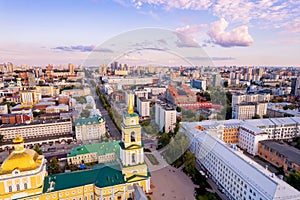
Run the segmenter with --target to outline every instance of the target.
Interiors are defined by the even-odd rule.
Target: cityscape
[[[178,200],[300,200],[300,62],[298,54],[300,37],[300,1],[290,1],[264,0],[260,1],[244,0],[232,1],[137,0],[36,1],[4,1],[0,0],[0,13],[2,22],[0,56],[0,200]]]

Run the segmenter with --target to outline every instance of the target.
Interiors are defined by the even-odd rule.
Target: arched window
[[[20,189],[20,185],[18,184],[16,186],[18,192]]]
[[[135,142],[136,140],[136,135],[134,131],[132,131],[131,134],[131,142]]]
[[[132,156],[132,164],[135,164],[136,160],[135,162],[135,153],[133,153]]]
[[[7,187],[9,188],[9,192],[12,192],[12,186]]]
[[[24,188],[26,191],[27,187],[27,183],[24,183]]]

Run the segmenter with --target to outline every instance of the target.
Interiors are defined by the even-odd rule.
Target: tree
[[[269,118],[271,117],[267,114],[263,115],[263,118]]]
[[[195,174],[195,156],[192,152],[188,151],[185,154],[185,168],[184,168],[187,173],[192,176]]]
[[[254,119],[260,119],[260,116],[256,114],[251,118]]]
[[[288,177],[287,178],[287,182],[292,186],[298,190],[300,190],[300,173],[298,172],[293,172],[295,173],[290,173]]]
[[[287,110],[288,108],[288,106],[286,104],[284,107],[283,105],[283,110]]]
[[[40,155],[44,154],[43,153],[38,144],[37,143],[34,147],[34,151],[35,151]]]
[[[177,107],[176,110],[177,112],[181,112],[182,108],[181,110],[181,107]]]
[[[295,108],[293,104],[289,104],[291,105],[288,105],[288,109],[293,110]]]
[[[56,157],[53,157],[50,161],[48,167],[48,172],[50,175],[53,174],[57,174],[62,172],[61,168]]]

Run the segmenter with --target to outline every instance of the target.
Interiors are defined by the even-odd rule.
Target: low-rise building
[[[115,161],[120,155],[120,144],[119,146],[120,141],[115,141],[111,142],[106,142],[91,144],[75,147],[71,150],[69,155],[68,153],[67,160],[68,164],[71,165],[73,164],[78,165],[82,164],[82,162],[87,163],[95,163],[95,162],[99,163],[103,163]]]
[[[7,114],[8,114],[8,108],[6,104],[2,105],[0,105],[0,115]]]
[[[265,160],[266,160],[275,166],[279,168],[279,167],[283,167],[284,172],[288,175],[288,173],[298,171],[296,172],[300,172],[300,150],[288,145],[284,143],[280,143],[275,141],[260,141],[258,147],[258,155]]]
[[[68,112],[69,110],[69,106],[64,104],[59,104],[61,105],[54,106],[50,106],[46,108],[46,113],[53,113]]]

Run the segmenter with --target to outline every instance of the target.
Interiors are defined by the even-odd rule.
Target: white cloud
[[[228,27],[229,23],[223,18],[222,17],[219,21],[213,22],[210,26],[208,34],[210,37],[213,43],[217,44],[224,47],[243,46],[249,46],[253,44],[253,39],[251,36],[248,31],[248,27],[244,25],[235,28],[230,31],[226,31],[227,26]]]
[[[299,16],[300,10],[300,0],[262,0],[258,1],[250,0],[183,0],[132,0],[133,4],[138,8],[140,8],[145,4],[162,7],[168,10],[174,8],[178,9],[201,10],[207,10],[217,17],[226,19],[229,23],[236,22],[246,24],[250,24],[253,20],[257,20],[259,24],[262,28],[281,28],[293,32],[299,32],[298,28],[292,27],[296,20]]]
[[[178,32],[185,35],[192,35],[199,32],[200,31],[205,29],[209,27],[208,26],[207,24],[201,24],[199,25],[188,25],[184,27],[177,28],[176,31],[177,32]]]

